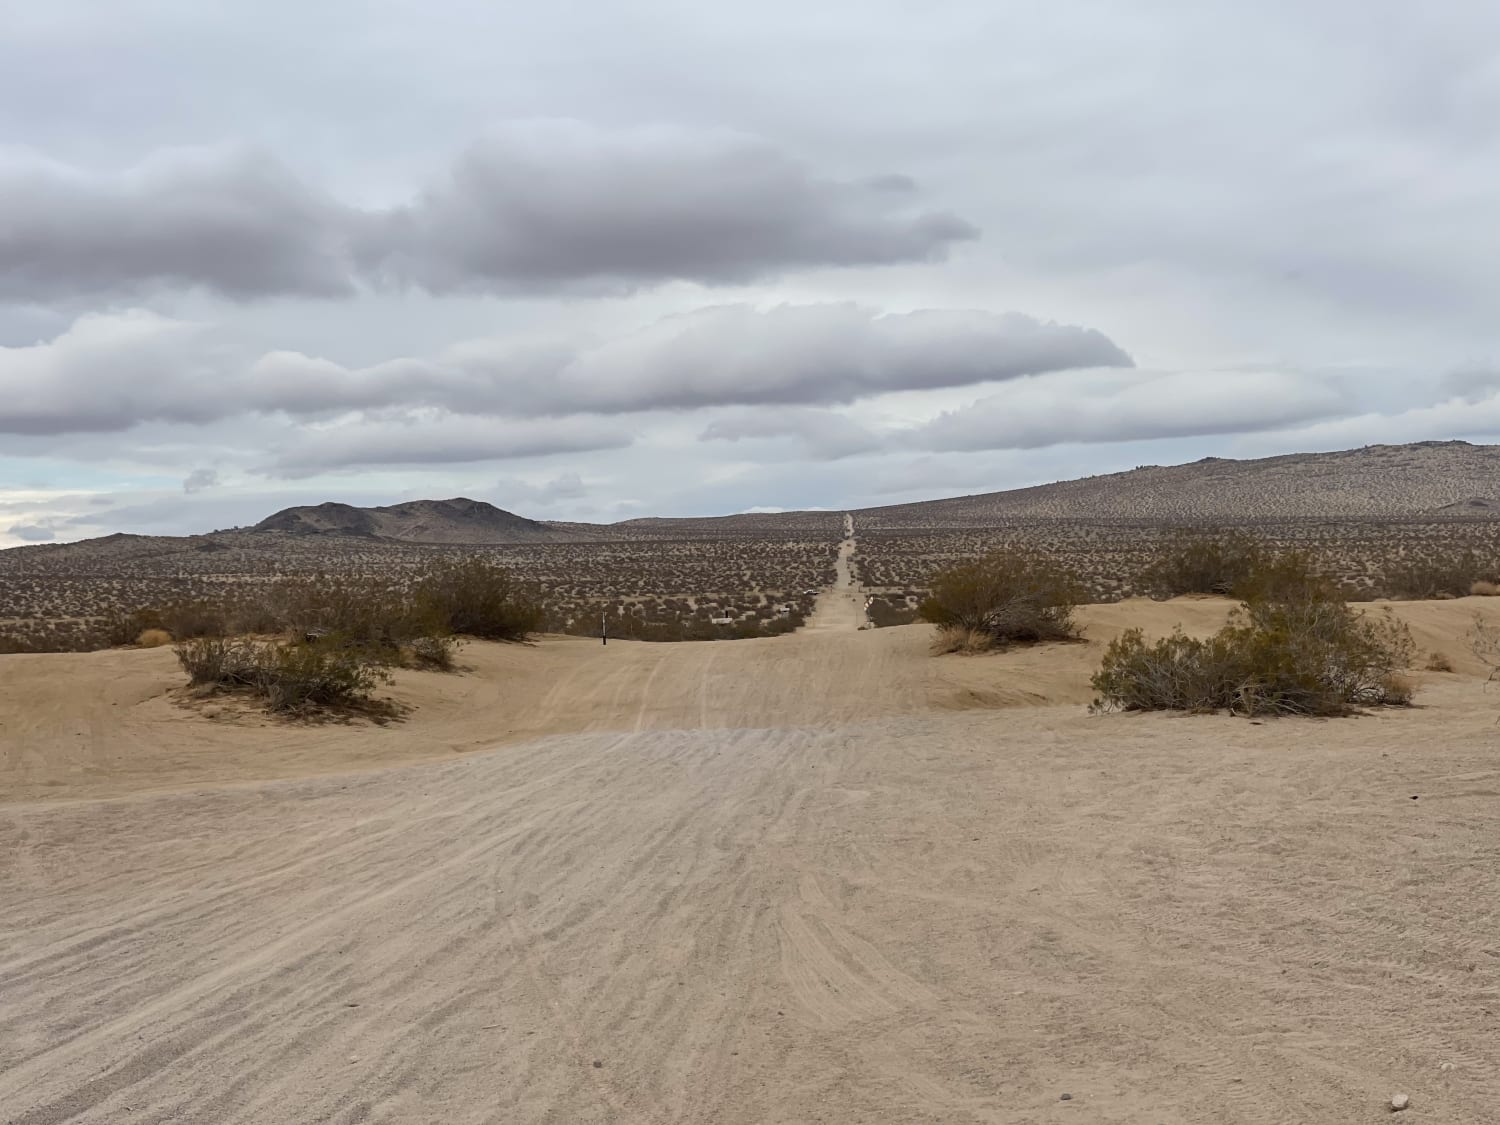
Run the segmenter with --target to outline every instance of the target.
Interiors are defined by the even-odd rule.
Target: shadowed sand
[[[926,627],[859,631],[860,593],[841,580],[804,632],[775,640],[667,645],[546,638],[534,647],[471,645],[466,676],[403,673],[393,693],[416,708],[401,724],[302,726],[179,704],[168,650],[0,658],[0,1120],[17,1125],[57,1122],[1200,1122],[1371,1121],[1398,1088],[1424,1121],[1487,1122],[1500,1102],[1500,696],[1489,696],[1461,637],[1482,599],[1396,606],[1424,648],[1446,652],[1459,673],[1419,675],[1421,708],[1331,722],[1085,714],[1100,645],[1124,628],[1212,630],[1229,610],[1217,600],[1087,607],[1088,643],[981,657],[929,658]]]

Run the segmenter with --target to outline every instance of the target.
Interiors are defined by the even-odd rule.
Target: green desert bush
[[[1263,568],[1259,582],[1222,631],[1203,640],[1180,633],[1149,643],[1139,629],[1127,631],[1110,644],[1091,683],[1098,694],[1095,707],[1101,710],[1142,710],[1229,711],[1242,714],[1344,715],[1361,706],[1408,703],[1412,686],[1399,674],[1412,663],[1416,651],[1408,629],[1389,612],[1361,613],[1347,605],[1329,584],[1306,569],[1305,560],[1287,556],[1273,568]]]
[[[435,564],[419,577],[413,586],[414,606],[445,627],[447,632],[494,640],[525,641],[538,629],[543,619],[543,608],[531,591],[518,582],[508,570],[479,557],[465,557]]]
[[[1473,549],[1439,557],[1416,556],[1392,558],[1383,566],[1384,580],[1382,587],[1387,596],[1405,600],[1423,600],[1457,598],[1495,588],[1493,579],[1500,577],[1494,564],[1483,560]]]
[[[911,624],[918,618],[918,609],[907,604],[904,596],[874,596],[867,607],[866,616],[874,627],[881,628]]]
[[[283,584],[274,592],[275,612],[270,615],[280,621],[280,630],[300,637],[338,636],[345,646],[358,647],[390,663],[401,663],[401,656],[415,641],[445,637],[450,632],[442,615],[400,586],[369,580],[347,580],[339,581],[302,580]]]
[[[1142,572],[1139,581],[1141,589],[1153,598],[1163,599],[1190,594],[1229,596],[1243,596],[1243,589],[1254,573],[1265,563],[1265,549],[1255,536],[1235,530],[1216,531],[1180,531],[1172,533],[1161,542],[1154,556]]]
[[[247,639],[223,637],[203,637],[180,642],[175,646],[174,651],[181,666],[188,675],[190,686],[252,687],[256,682],[265,644]]]
[[[1079,633],[1074,614],[1082,596],[1076,577],[1044,556],[1015,551],[1000,551],[940,572],[932,581],[929,594],[918,609],[923,619],[939,626],[942,632],[957,635],[980,634],[994,646],[1078,639]]]
[[[335,636],[312,642],[263,641],[245,638],[203,637],[180,642],[174,650],[192,685],[242,691],[263,699],[269,711],[287,713],[307,712],[316,708],[348,708],[369,705],[374,688],[389,679],[389,673],[364,650]]]
[[[416,667],[440,671],[452,671],[456,665],[455,659],[458,643],[457,639],[451,636],[432,635],[415,637],[405,650],[411,664]]]

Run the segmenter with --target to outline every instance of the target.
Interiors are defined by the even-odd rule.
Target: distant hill
[[[1032,520],[1077,520],[1101,523],[1269,523],[1310,520],[1500,519],[1500,447],[1451,441],[1371,446],[1341,452],[1289,455],[1249,460],[1212,458],[1170,467],[1155,466],[1008,491],[865,509],[854,513],[858,527],[868,528],[980,527]]]
[[[411,543],[492,545],[534,542],[569,542],[581,537],[578,532],[530,520],[485,502],[462,498],[443,500],[422,500],[381,507],[363,508],[332,502],[318,505],[287,508],[268,517],[249,530],[253,533],[278,532],[301,536],[357,536]]]
[[[1451,440],[1239,461],[1209,457],[1186,465],[1156,466],[1007,491],[854,510],[858,529],[962,529],[1059,522],[1101,526],[1132,525],[1406,522],[1480,523],[1500,521],[1500,448]],[[551,543],[606,543],[638,540],[778,537],[837,538],[845,515],[838,511],[759,512],[717,517],[635,519],[609,524],[535,521],[473,499],[455,498],[362,508],[336,502],[283,509],[252,527],[184,537],[114,535],[75,543],[17,546],[0,552],[13,565],[77,566],[171,557],[287,551],[294,539],[303,551],[344,551],[359,544],[515,546]]]

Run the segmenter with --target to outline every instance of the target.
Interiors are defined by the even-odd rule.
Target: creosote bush
[[[1265,550],[1254,536],[1239,531],[1225,530],[1214,532],[1178,531],[1166,537],[1139,578],[1141,589],[1155,599],[1163,599],[1190,594],[1229,596],[1244,596],[1246,585],[1265,562]]]
[[[468,558],[436,564],[400,583],[353,579],[326,581],[314,578],[278,583],[256,602],[218,608],[213,631],[198,631],[209,615],[197,605],[187,615],[172,609],[133,614],[136,623],[149,620],[163,637],[168,624],[188,622],[191,627],[177,637],[176,654],[193,685],[245,691],[264,699],[272,711],[302,713],[321,708],[370,707],[372,690],[389,679],[389,666],[413,666],[447,671],[453,668],[458,633],[493,639],[524,640],[540,621],[542,609],[503,569],[480,559]],[[271,640],[234,634],[236,624],[245,632],[281,635]]]
[[[1022,552],[1002,551],[950,568],[934,577],[929,594],[919,607],[921,618],[940,626],[939,651],[975,650],[976,641],[989,647],[1077,639],[1080,633],[1073,616],[1082,596],[1079,584],[1072,574],[1045,557]],[[955,646],[944,648],[943,636],[955,639]]]
[[[1345,715],[1361,706],[1409,703],[1412,687],[1400,674],[1414,659],[1415,648],[1408,630],[1388,610],[1364,615],[1347,606],[1333,586],[1312,573],[1305,558],[1289,554],[1262,566],[1244,601],[1221,631],[1207,639],[1190,638],[1179,631],[1149,644],[1139,629],[1129,630],[1110,644],[1092,681],[1098,710],[1144,710],[1227,711],[1243,714]]]
[[[1457,598],[1482,592],[1483,587],[1493,587],[1492,579],[1497,577],[1495,565],[1484,562],[1476,552],[1469,550],[1446,557],[1436,558],[1423,557],[1397,558],[1385,563],[1383,589],[1391,597],[1406,600],[1421,600]]]
[[[201,637],[178,643],[174,650],[192,685],[244,691],[264,699],[269,710],[276,712],[304,713],[315,708],[346,708],[368,705],[374,688],[389,679],[389,672],[369,659],[368,653],[334,636],[314,642],[263,641],[245,638]]]
[[[414,604],[452,633],[494,640],[524,641],[540,627],[544,609],[535,597],[518,583],[506,569],[476,556],[434,563],[413,585]]]

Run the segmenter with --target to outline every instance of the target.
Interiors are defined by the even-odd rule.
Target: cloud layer
[[[908,435],[911,444],[937,451],[1031,449],[1066,443],[1086,444],[1253,432],[1311,422],[1349,412],[1349,400],[1337,388],[1320,379],[1280,372],[1076,372],[1041,380],[1027,378],[962,409],[946,412]]]
[[[574,418],[523,422],[424,413],[418,416],[393,419],[360,418],[333,426],[303,430],[292,443],[277,451],[269,462],[255,469],[262,475],[291,479],[310,477],[324,472],[379,466],[446,465],[540,457],[624,448],[633,442],[632,431],[597,419]]]
[[[601,130],[566,121],[512,125],[469,147],[441,180],[411,200],[385,209],[362,209],[321,194],[264,151],[239,148],[160,152],[124,174],[100,174],[23,156],[0,154],[0,300],[37,301],[195,286],[229,298],[348,296],[362,286],[512,294],[625,289],[675,280],[731,284],[814,267],[875,266],[940,259],[953,244],[978,237],[976,227],[948,212],[923,208],[909,177],[888,175],[857,182],[823,177],[768,143],[738,134],[674,129]]]
[[[0,350],[0,432],[36,434],[122,430],[147,421],[201,423],[245,413],[277,413],[303,418],[353,411],[429,408],[464,415],[527,417],[626,413],[734,405],[834,405],[889,392],[965,386],[1078,367],[1129,366],[1130,356],[1094,329],[1040,322],[1023,315],[942,309],[891,315],[847,303],[774,307],[717,306],[663,319],[640,331],[588,349],[557,342],[476,341],[456,346],[433,358],[402,358],[358,369],[294,352],[274,351],[253,359],[237,356],[203,327],[142,311],[85,316],[52,342]]]

